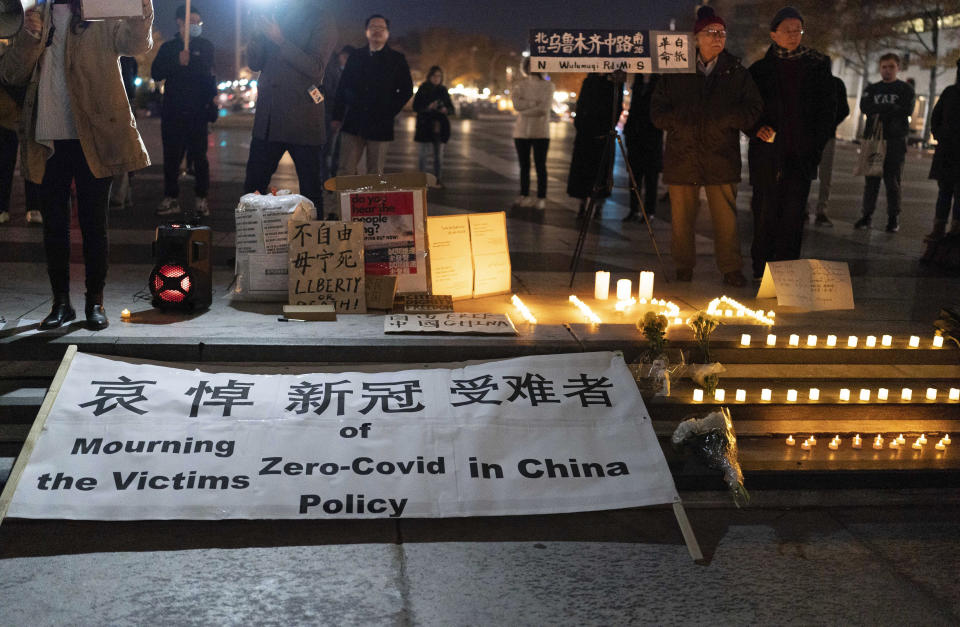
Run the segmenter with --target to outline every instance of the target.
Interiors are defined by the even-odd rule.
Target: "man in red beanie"
[[[694,29],[698,49],[696,74],[667,74],[658,84],[651,102],[651,118],[654,124],[667,132],[663,179],[669,187],[672,232],[671,249],[678,281],[691,281],[696,260],[694,232],[700,187],[704,187],[712,219],[716,262],[726,284],[737,287],[745,286],[736,220],[736,192],[741,178],[740,131],[752,128],[758,120],[763,104],[754,82],[738,58],[725,51],[726,29],[724,21],[709,7],[700,7]]]

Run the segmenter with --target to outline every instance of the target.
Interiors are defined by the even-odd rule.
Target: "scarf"
[[[802,45],[792,51],[787,50],[774,43],[770,46],[770,50],[776,58],[793,60],[801,57],[810,52],[810,49]]]

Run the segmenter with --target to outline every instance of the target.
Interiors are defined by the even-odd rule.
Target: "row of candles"
[[[821,400],[820,388],[810,387],[807,393],[807,399],[812,402]],[[872,395],[871,389],[860,388],[858,397],[860,402],[870,402]],[[939,393],[937,388],[927,387],[924,398],[929,401],[937,400]],[[841,402],[849,402],[851,398],[851,390],[847,388],[840,388],[838,397]],[[799,397],[798,389],[787,389],[786,394],[786,402],[797,402]],[[913,390],[909,388],[901,388],[900,400],[909,401],[913,400]],[[960,388],[950,388],[947,395],[949,401],[960,401]],[[714,400],[723,403],[726,399],[726,390],[718,387],[714,392]],[[876,398],[880,401],[887,401],[889,397],[889,389],[881,387],[877,391]],[[704,389],[693,389],[693,402],[704,402]],[[746,402],[746,389],[736,389],[734,397],[737,402]],[[761,388],[761,401],[772,401],[772,390],[768,388]]]
[[[898,437],[890,439],[888,446],[891,450],[905,447],[906,440],[902,433]],[[933,448],[942,451],[953,442],[946,433]],[[802,442],[800,446],[803,450],[810,450],[817,444],[816,437],[812,435]],[[922,434],[911,445],[912,449],[921,450],[928,442],[926,435]],[[860,450],[863,446],[863,439],[857,433],[851,440],[851,447]],[[827,447],[832,450],[838,450],[843,440],[836,434]],[[884,448],[884,439],[880,433],[873,439],[873,448],[879,450]],[[796,439],[790,434],[785,440],[786,446],[796,446]]]
[[[817,335],[809,334],[806,338],[805,347],[813,348],[818,346],[819,340]],[[838,346],[838,336],[832,335],[827,335],[824,343],[826,347],[832,348]],[[877,337],[873,335],[867,335],[863,344],[868,348],[877,348]],[[788,341],[789,347],[800,347],[801,337],[797,334],[790,334]],[[885,334],[881,336],[879,344],[883,347],[891,347],[893,343],[893,336]],[[858,336],[849,335],[845,344],[849,348],[856,348],[860,342]],[[921,341],[920,336],[912,335],[906,344],[911,348],[919,348]],[[750,334],[745,333],[741,335],[740,346],[745,347],[750,347],[753,340]],[[934,335],[931,342],[932,348],[942,348],[944,340],[942,335]],[[777,345],[777,335],[769,333],[766,337],[766,346],[773,346]]]
[[[640,273],[638,284],[638,294],[636,298],[643,302],[652,299],[654,286],[654,272],[644,271]],[[607,271],[597,271],[595,275],[595,287],[594,298],[598,300],[607,300],[609,296],[611,274]],[[616,297],[618,301],[627,301],[633,298],[632,280],[628,279],[619,279],[616,283]]]

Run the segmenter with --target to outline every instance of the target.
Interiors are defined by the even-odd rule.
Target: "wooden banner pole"
[[[704,559],[700,547],[687,517],[681,500],[678,499],[673,505],[673,510],[691,558],[696,561]]]

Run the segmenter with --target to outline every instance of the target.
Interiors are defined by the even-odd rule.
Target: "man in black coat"
[[[258,18],[255,32],[247,46],[247,61],[251,70],[260,72],[256,110],[244,186],[244,192],[269,193],[271,179],[284,153],[289,152],[297,172],[300,194],[311,200],[322,216],[324,170],[322,153],[325,140],[325,108],[321,89],[325,64],[334,49],[336,37],[335,24],[331,14],[318,10],[317,4],[309,0],[290,0],[280,4],[273,14]]]
[[[365,29],[368,45],[355,51],[348,60],[338,84],[332,127],[341,131],[341,174],[356,174],[360,158],[366,149],[367,173],[383,173],[387,147],[394,137],[394,120],[412,95],[412,80],[405,56],[386,45],[389,38],[389,22],[384,16],[377,14],[366,19]]]
[[[805,214],[812,179],[816,177],[824,146],[835,131],[836,109],[836,93],[828,57],[814,50],[800,45],[803,33],[803,18],[795,8],[786,7],[777,12],[771,23],[770,34],[773,41],[765,56],[750,67],[750,72],[764,101],[763,115],[750,134],[749,156],[750,178],[753,188],[754,238],[751,252],[754,278],[761,279],[767,261],[794,260],[800,258]]]
[[[650,117],[650,104],[659,76],[655,74],[636,74],[632,85],[629,115],[623,130],[630,168],[633,172],[638,193],[642,185],[644,190],[643,203],[647,217],[655,216],[657,205],[657,191],[659,175],[662,169],[663,157],[663,132],[654,125]],[[630,222],[639,221],[639,203],[636,194],[630,193],[630,211],[623,221]]]
[[[665,74],[658,83],[651,102],[651,117],[655,125],[667,132],[663,177],[669,188],[672,233],[671,248],[678,281],[691,281],[696,260],[695,225],[700,187],[704,187],[712,218],[716,262],[726,284],[737,287],[745,285],[736,219],[736,196],[738,184],[741,179],[740,131],[754,127],[763,105],[752,78],[736,57],[725,51],[726,25],[709,7],[701,7],[694,29],[698,48],[696,74]]]
[[[199,7],[192,3],[188,22],[185,5],[179,6],[176,12],[177,36],[160,46],[151,68],[151,76],[156,82],[165,81],[161,110],[161,135],[163,147],[164,197],[155,214],[163,216],[179,213],[179,184],[180,166],[185,154],[194,168],[195,180],[196,213],[202,216],[209,215],[207,196],[210,182],[207,152],[208,121],[216,91],[215,79],[212,71],[214,60],[214,45],[202,36],[202,19]],[[190,29],[189,51],[185,50],[183,34],[185,27]]]
[[[879,63],[882,80],[867,87],[860,101],[861,111],[867,115],[868,122],[865,136],[870,137],[878,124],[882,124],[882,133],[886,146],[882,178],[886,188],[888,221],[886,227],[888,233],[898,232],[901,195],[901,179],[906,153],[906,142],[909,131],[909,117],[913,112],[915,97],[914,89],[904,81],[897,79],[900,62],[900,57],[892,52],[881,56]],[[857,230],[869,229],[878,196],[881,177],[867,176],[863,198],[863,215],[854,226]]]

